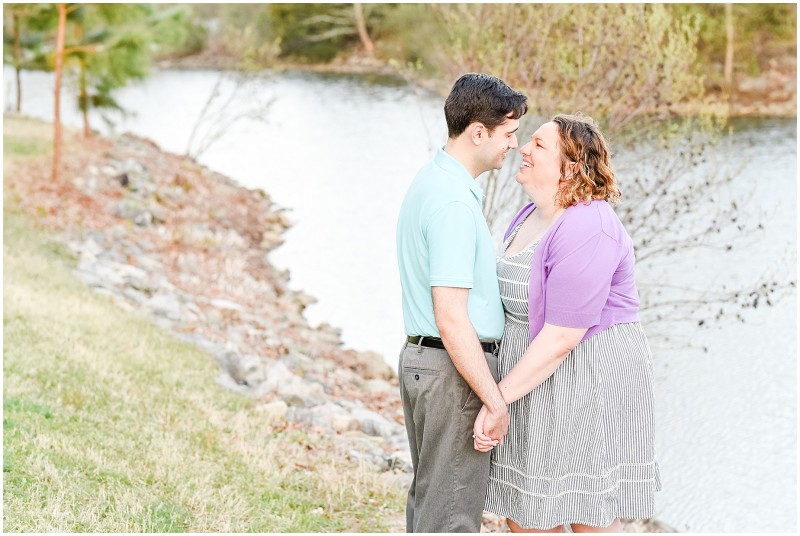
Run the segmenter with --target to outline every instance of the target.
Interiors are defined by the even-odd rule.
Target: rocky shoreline
[[[113,141],[96,137],[85,141],[73,133],[67,141],[64,176],[60,184],[51,183],[46,162],[37,163],[38,169],[26,170],[26,180],[10,184],[29,213],[60,233],[61,238],[78,257],[77,275],[98,292],[111,296],[124,308],[143,313],[176,336],[206,351],[220,365],[219,383],[232,390],[251,395],[263,403],[264,419],[309,425],[331,434],[349,434],[357,446],[350,454],[382,470],[398,470],[407,474],[411,469],[395,375],[378,354],[344,349],[338,331],[327,325],[311,328],[302,311],[314,298],[289,288],[289,274],[273,267],[266,256],[279,245],[290,222],[264,191],[242,188],[229,179],[180,156],[164,153],[151,141],[126,134]]]
[[[338,330],[328,325],[311,327],[302,312],[315,298],[289,288],[289,274],[272,266],[267,255],[281,244],[290,222],[264,191],[247,189],[185,157],[166,153],[149,140],[126,134],[112,140],[96,137],[85,139],[74,132],[66,132],[63,179],[57,183],[51,182],[48,161],[40,159],[26,163],[24,169],[12,168],[7,175],[21,175],[25,178],[6,182],[9,189],[32,217],[54,230],[77,258],[76,274],[96,291],[111,296],[121,307],[145,315],[177,337],[204,350],[221,368],[217,381],[226,388],[255,397],[265,422],[278,427],[307,427],[336,436],[343,456],[359,461],[404,486],[411,481],[411,465],[396,377],[379,354],[344,349]],[[627,532],[675,532],[654,520],[627,524]],[[13,116],[5,116],[6,132],[17,132],[35,122]],[[508,531],[503,519],[488,515],[484,518],[484,532]]]

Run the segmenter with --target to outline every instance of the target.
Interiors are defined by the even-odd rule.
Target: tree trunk
[[[730,101],[733,90],[733,74],[734,44],[734,31],[732,7],[732,3],[725,3],[725,9],[726,31],[727,35],[726,50],[724,68],[724,83],[726,96]]]
[[[359,34],[360,39],[367,53],[370,57],[374,57],[375,48],[373,43],[368,34],[361,4],[359,3],[354,3],[354,11],[357,29]]]
[[[86,82],[86,64],[85,59],[81,56],[80,63],[80,100],[83,118],[84,128],[84,137],[87,138],[91,137],[91,130],[88,117],[89,103]]]
[[[52,179],[55,183],[60,180],[62,139],[60,112],[60,95],[63,66],[64,43],[65,39],[66,23],[66,4],[58,3],[58,26],[56,43],[55,62],[54,115],[54,141],[53,162]]]
[[[21,110],[21,55],[20,32],[20,14],[14,10],[12,15],[13,25],[13,56],[16,75],[16,110],[19,114]]]

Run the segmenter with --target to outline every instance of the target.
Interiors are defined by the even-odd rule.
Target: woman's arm
[[[567,328],[545,323],[542,329],[530,344],[520,360],[511,371],[498,385],[506,404],[510,404],[528,394],[550,377],[569,354],[580,342],[588,328]]]
[[[528,394],[550,377],[569,354],[580,342],[588,328],[567,328],[545,323],[542,329],[530,344],[520,360],[512,369],[510,373],[498,384],[500,391],[506,404],[510,404]],[[482,452],[487,452],[499,441],[486,434],[484,430],[484,421],[488,412],[484,405],[479,413],[474,424],[474,448]]]

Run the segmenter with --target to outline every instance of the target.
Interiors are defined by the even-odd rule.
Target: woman
[[[653,512],[654,492],[661,488],[654,450],[653,409],[653,376],[649,346],[639,322],[632,242],[610,205],[620,197],[605,140],[590,117],[559,115],[540,127],[521,151],[523,162],[516,179],[533,201],[514,218],[507,232],[497,269],[507,319],[499,357],[500,389],[509,408],[511,424],[504,440],[483,435],[484,407],[475,423],[475,449],[485,451],[494,448],[485,510],[508,518],[508,525],[514,532],[560,532],[568,524],[573,532],[619,532],[622,526],[619,518],[649,518]]]

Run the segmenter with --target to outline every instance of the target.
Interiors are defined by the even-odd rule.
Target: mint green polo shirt
[[[465,167],[441,148],[433,160],[420,170],[409,188],[400,210],[397,227],[397,255],[400,273],[405,331],[406,335],[440,337],[433,313],[432,286],[468,288],[468,314],[479,338],[501,339],[504,327],[504,316],[496,273],[496,258],[495,247],[481,208],[483,193]]]

